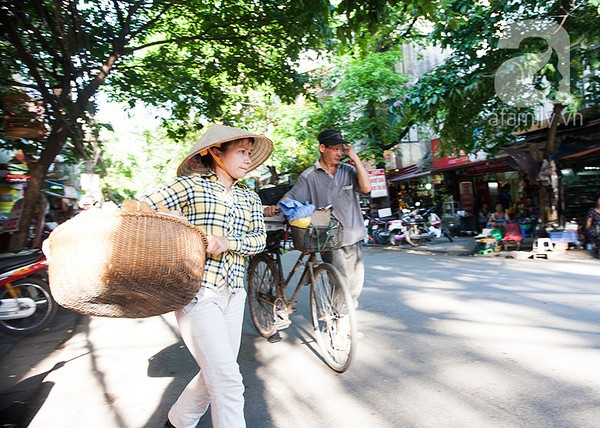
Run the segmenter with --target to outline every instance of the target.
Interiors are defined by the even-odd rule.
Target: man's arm
[[[362,163],[361,159],[350,144],[345,144],[346,153],[353,162],[357,172],[357,176],[359,189],[362,193],[369,193],[371,190],[371,182],[366,169]]]

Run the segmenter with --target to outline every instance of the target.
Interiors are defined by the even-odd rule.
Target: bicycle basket
[[[294,247],[296,249],[305,252],[321,252],[335,250],[342,247],[343,239],[343,226],[329,211],[317,210],[311,216],[311,224],[306,228],[301,228],[290,225]]]

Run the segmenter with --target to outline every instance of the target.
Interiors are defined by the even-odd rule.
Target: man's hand
[[[273,217],[278,215],[279,214],[279,210],[278,206],[274,205],[270,205],[268,206],[264,206],[263,209],[263,215],[266,217]]]
[[[229,249],[230,244],[228,239],[226,237],[213,235],[206,236],[208,244],[206,251],[209,254],[216,256],[225,252]]]
[[[353,146],[348,143],[344,143],[343,146],[343,151],[344,155],[348,156],[353,162],[360,162],[360,159],[353,147]]]

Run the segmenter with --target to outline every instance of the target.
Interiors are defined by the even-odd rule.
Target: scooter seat
[[[42,254],[41,250],[37,249],[29,249],[14,253],[8,253],[0,254],[0,272],[6,272],[33,263],[42,258]]]

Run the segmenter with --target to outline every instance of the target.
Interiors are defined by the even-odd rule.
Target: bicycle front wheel
[[[248,301],[251,317],[254,325],[260,335],[267,339],[278,331],[274,326],[274,307],[277,296],[277,284],[279,277],[276,265],[272,258],[265,254],[259,254],[251,258],[248,268],[247,282],[248,288]]]
[[[331,264],[323,263],[316,268],[311,286],[311,311],[314,330],[317,342],[321,350],[325,362],[335,371],[341,373],[347,370],[356,352],[357,327],[353,302],[346,284],[342,282],[340,272]]]

